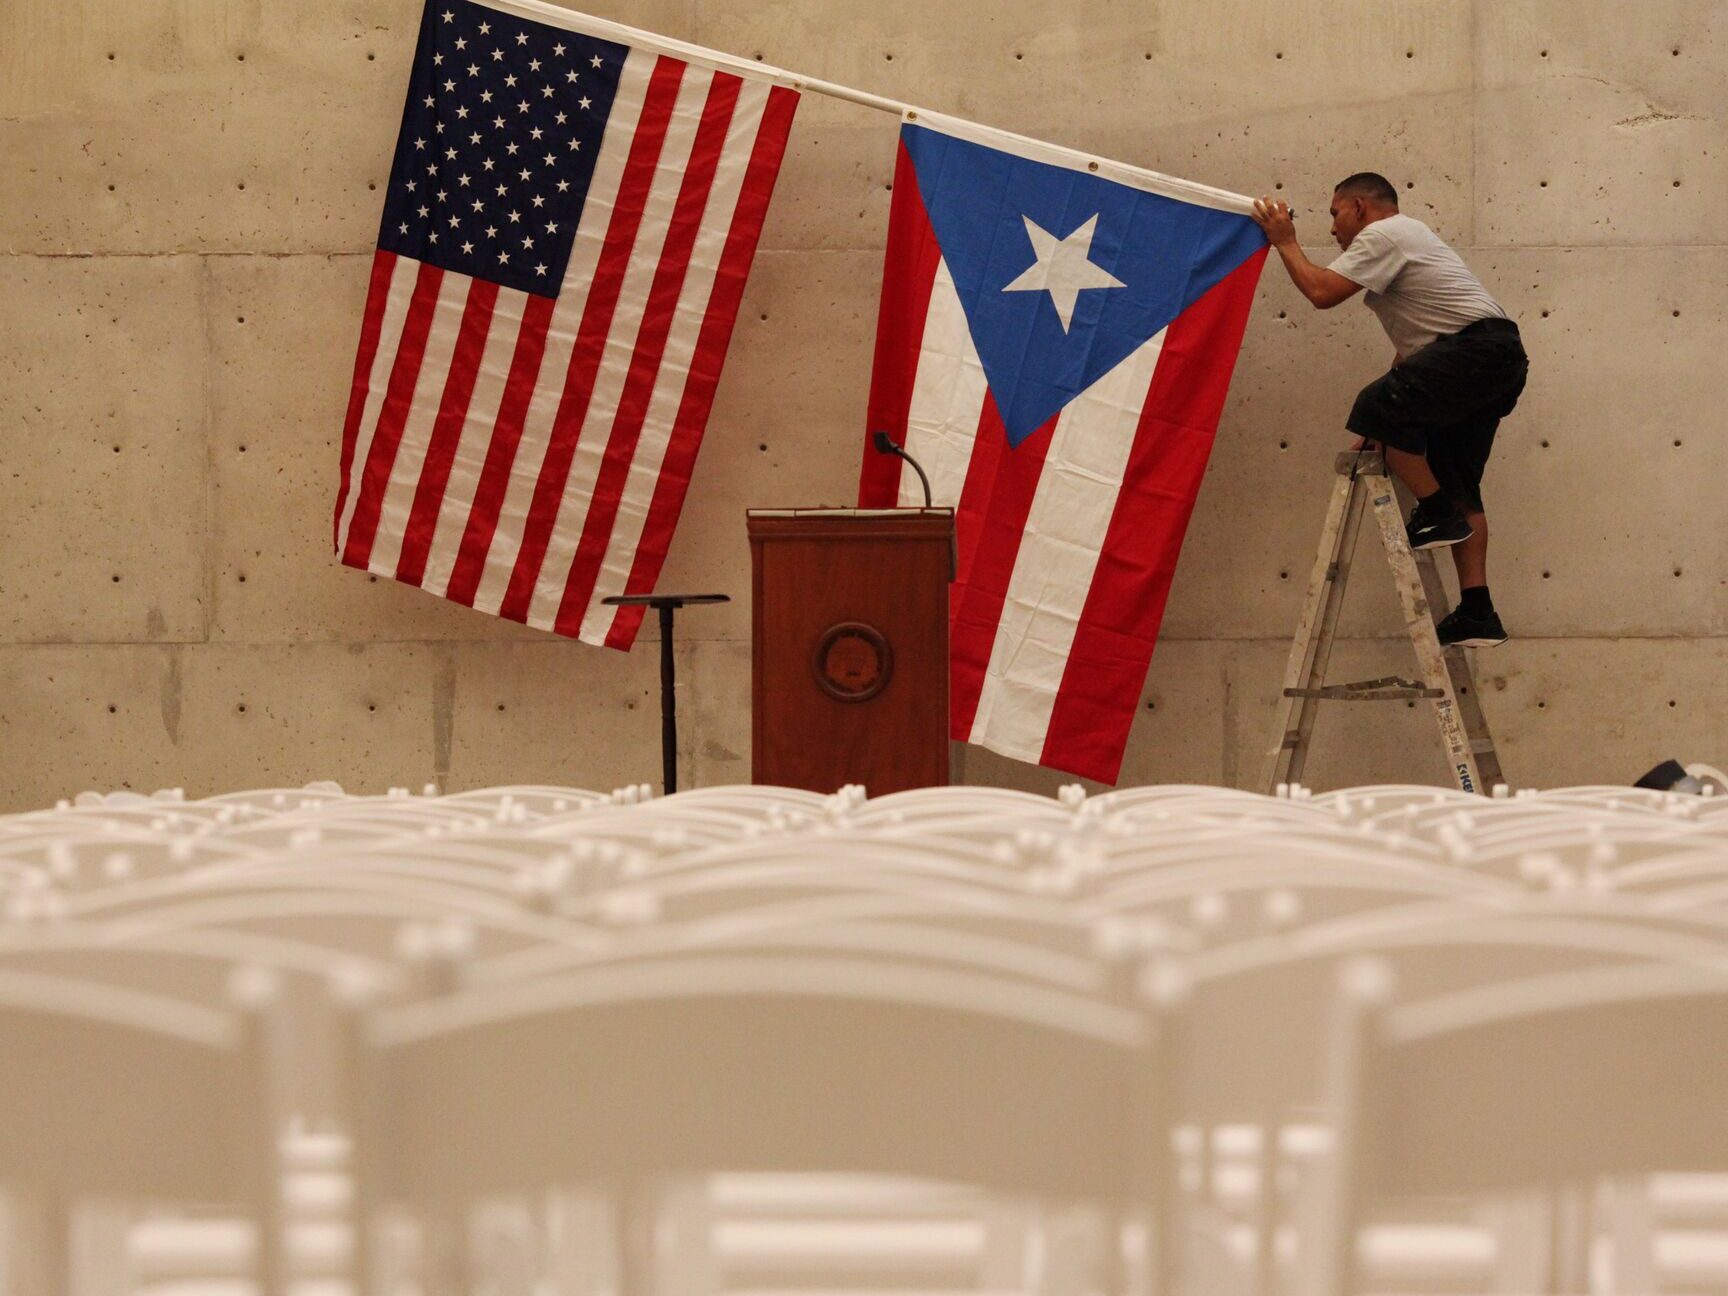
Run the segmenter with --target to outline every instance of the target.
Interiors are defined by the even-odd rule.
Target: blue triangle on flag
[[[1194,204],[909,124],[901,129],[933,232],[956,288],[1011,446],[1017,445],[1166,326],[1266,243],[1263,233],[1249,217]],[[1050,287],[1043,287],[1045,269],[1056,266]]]

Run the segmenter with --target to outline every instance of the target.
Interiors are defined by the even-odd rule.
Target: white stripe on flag
[[[713,75],[692,67],[682,77],[607,337],[587,413],[531,601],[527,624],[550,630],[555,623],[587,511],[594,501],[595,487],[632,362],[651,287],[658,270],[674,207],[683,182]]]
[[[657,56],[633,49],[624,64],[561,289],[550,321],[538,380],[527,412],[509,483],[474,602],[475,609],[496,613],[500,607],[522,542],[526,518],[544,460],[555,416],[562,397],[571,356],[636,131]]]
[[[1050,720],[1077,628],[1120,491],[1167,330],[1152,338],[1062,410],[1036,489],[1005,600],[969,740],[1020,760],[1040,763]]]
[[[745,82],[741,87],[691,255],[644,424],[624,487],[603,563],[579,632],[583,640],[603,644],[618,611],[600,600],[625,591],[688,379],[691,363],[706,316],[718,268],[729,234],[771,87],[765,82]]]
[[[938,264],[924,327],[909,414],[905,449],[924,467],[930,478],[934,505],[957,508],[964,486],[988,385],[959,296],[944,260]],[[923,505],[922,488],[914,471],[902,469],[898,504],[908,507]]]
[[[446,271],[442,278],[413,395],[382,502],[380,519],[368,560],[368,571],[394,577],[409,517],[443,395],[472,280],[469,276]]]
[[[474,388],[459,437],[428,553],[422,588],[446,596],[497,419],[529,295],[517,289],[499,288]]]
[[[420,267],[420,262],[397,256],[392,269],[379,336],[380,340],[368,378],[368,391],[356,435],[356,443],[350,469],[350,485],[338,531],[337,552],[341,553],[345,548],[352,519],[361,494],[364,474],[382,405],[399,350],[406,315]]]

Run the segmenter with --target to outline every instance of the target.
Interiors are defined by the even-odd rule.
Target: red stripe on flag
[[[1060,414],[1054,416],[1014,448],[1009,446],[993,393],[986,398],[957,514],[958,575],[951,604],[951,736],[961,740],[969,739],[1012,574],[1035,493]]]
[[[720,378],[730,339],[799,100],[798,93],[783,87],[771,88],[720,262],[681,401],[625,591],[634,594],[651,591],[658,580],[687,491]],[[605,640],[606,646],[627,650],[634,641],[644,615],[642,607],[619,608]]]
[[[499,286],[488,280],[471,281],[445,387],[404,534],[396,579],[419,587],[421,583],[455,453],[466,418],[480,363],[489,333]]]
[[[875,431],[886,431],[902,446],[908,436],[910,408],[930,303],[941,254],[922,200],[910,154],[902,142],[898,152],[884,272],[859,493],[859,507],[893,507],[897,502],[903,463],[897,456],[878,454],[869,440]]]
[[[638,332],[636,344],[554,624],[557,634],[578,634],[605,558],[629,472],[658,378],[666,346],[742,82],[738,77],[717,72],[713,77]]]
[[[525,623],[586,416],[626,272],[633,256],[639,229],[686,64],[662,57],[655,66],[575,342],[560,401],[524,528],[524,535],[498,615]]]
[[[343,433],[340,460],[340,483],[333,522],[333,546],[340,553],[340,523],[350,489],[350,475],[357,442],[359,426],[370,389],[370,375],[376,356],[392,275],[398,260],[396,254],[381,249],[376,252],[372,269],[361,334]]]
[[[555,304],[553,299],[532,294],[525,305],[512,360],[486,455],[445,597],[472,607],[494,536],[528,410],[540,370]]]
[[[1184,536],[1206,466],[1266,254],[1261,249],[1203,296],[1170,325],[1143,410],[1131,455],[1056,698],[1040,763],[1106,782],[1115,782],[1152,654]]]
[[[368,563],[384,497],[402,437],[406,417],[411,404],[444,272],[435,266],[421,262],[405,320],[402,337],[361,478],[359,494],[342,555],[343,564],[364,569]]]

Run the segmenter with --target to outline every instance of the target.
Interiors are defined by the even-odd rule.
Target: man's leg
[[[1388,445],[1383,450],[1388,466],[1419,500],[1431,496],[1441,488],[1425,455],[1396,449]]]
[[[1488,539],[1488,529],[1484,512],[1467,510],[1464,514],[1474,533],[1467,539],[1451,547],[1461,589],[1487,586],[1486,565],[1486,554]]]

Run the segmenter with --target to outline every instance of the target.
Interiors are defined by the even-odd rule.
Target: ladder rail
[[[1402,511],[1389,478],[1364,475],[1378,522],[1422,678],[1429,687],[1441,689],[1444,695],[1432,700],[1452,776],[1462,790],[1473,793],[1483,791],[1477,757],[1459,714],[1450,669],[1438,640],[1436,627],[1424,580],[1411,550]]]
[[[1314,720],[1312,703],[1292,690],[1313,686],[1316,674],[1323,677],[1328,662],[1349,555],[1353,550],[1363,507],[1353,479],[1340,476],[1334,485],[1291,650],[1277,701],[1276,741],[1269,752],[1264,782],[1267,788],[1299,777],[1306,741]]]
[[[1503,782],[1502,771],[1481,705],[1477,688],[1464,649],[1455,645],[1442,650],[1451,686],[1471,748],[1476,755],[1481,782],[1489,789]],[[1416,555],[1425,595],[1431,607],[1444,606],[1446,597],[1438,568],[1432,552],[1421,552]]]

